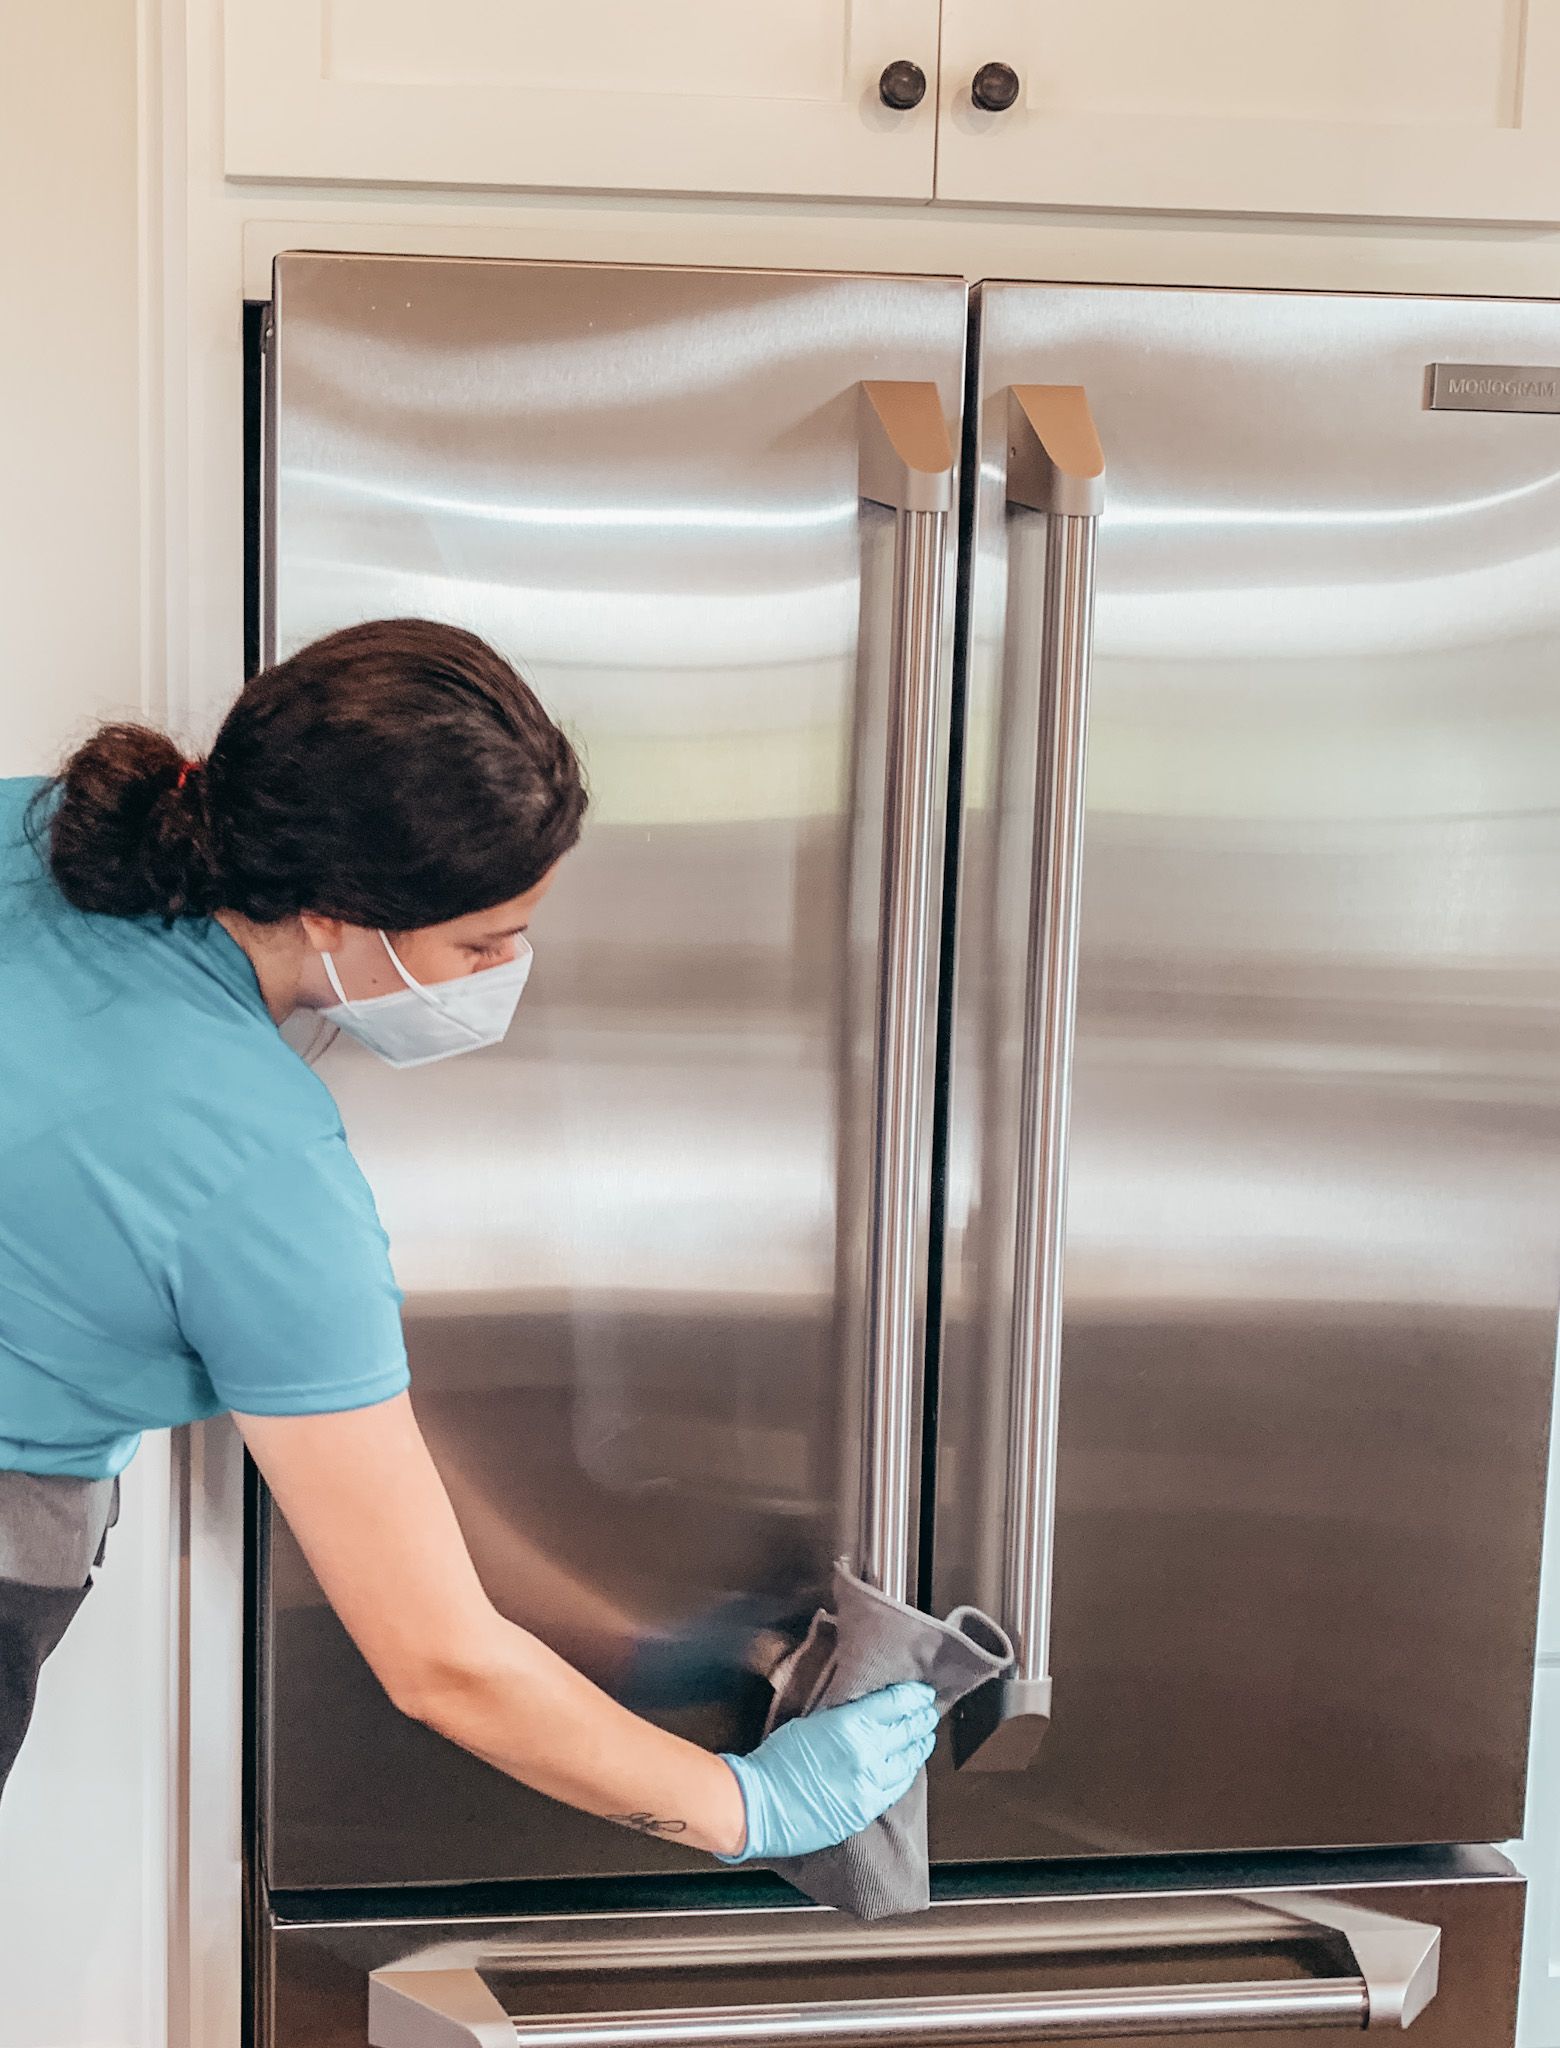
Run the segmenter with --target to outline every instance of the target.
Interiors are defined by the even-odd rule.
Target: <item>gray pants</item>
[[[90,1589],[92,1568],[102,1562],[109,1528],[118,1516],[118,1482],[0,1471],[0,1794],[31,1721],[41,1667],[59,1643]]]

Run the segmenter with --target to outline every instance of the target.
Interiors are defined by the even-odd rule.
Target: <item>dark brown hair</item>
[[[83,910],[124,917],[158,915],[168,921],[224,909],[268,925],[306,910],[397,933],[492,907],[527,892],[577,840],[587,800],[575,751],[509,662],[472,632],[422,619],[393,619],[352,626],[315,642],[249,681],[228,713],[206,760],[188,765],[168,736],[141,725],[105,725],[71,756],[59,777],[40,792],[32,817],[55,878],[66,899]]]

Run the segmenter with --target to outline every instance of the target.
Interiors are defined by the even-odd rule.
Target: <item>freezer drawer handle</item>
[[[1078,386],[1032,385],[1009,387],[1007,495],[1009,512],[1038,512],[1047,520],[1040,645],[1041,695],[1029,901],[1016,1191],[1014,1287],[1010,1349],[1009,1470],[1001,1620],[1018,1649],[1015,1673],[972,1694],[955,1716],[953,1749],[958,1765],[990,1770],[1023,1769],[1034,1758],[1051,1713],[1050,1641],[1069,1105],[1076,1002],[1086,750],[1097,522],[1103,503],[1104,459],[1085,391]]]
[[[807,2044],[832,2044],[832,2048],[904,2043],[978,2044],[1310,2029],[1408,2028],[1436,1995],[1439,1960],[1439,1928],[1316,1897],[1266,1896],[1265,1903],[1278,1905],[1314,1927],[1340,1935],[1352,1954],[1354,1975],[1289,1980],[912,1998],[878,1998],[535,2017],[509,2015],[476,1969],[389,1968],[370,1975],[368,2048],[727,2048],[807,2048]]]
[[[936,759],[948,516],[952,500],[953,452],[940,396],[934,383],[872,381],[860,386],[859,496],[895,512],[890,714],[884,815],[879,1026],[876,1053],[876,1108],[867,1263],[867,1334],[862,1444],[860,1572],[879,1589],[901,1602],[911,1595],[918,1291],[917,1235],[923,1173],[923,1097],[929,965],[935,908],[931,860],[937,822]]]

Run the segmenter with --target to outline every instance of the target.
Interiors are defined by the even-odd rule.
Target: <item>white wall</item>
[[[50,766],[64,739],[103,711],[135,710],[139,697],[139,466],[138,462],[136,40],[134,9],[123,0],[10,0],[0,8],[0,226],[5,314],[0,323],[0,775]]]
[[[50,768],[70,738],[104,714],[137,713],[142,692],[138,344],[136,11],[128,0],[0,0],[0,245],[5,261],[0,328],[0,775]],[[0,2048],[164,2048],[168,1551],[168,1447],[156,1442],[127,1476],[123,1521],[98,1584],[42,1682],[37,1720],[0,1808]]]
[[[1560,2048],[1560,1402],[1557,1398],[1551,1442],[1550,1488],[1539,1609],[1531,1757],[1524,1839],[1507,1848],[1530,1882],[1518,2033],[1519,2048]]]

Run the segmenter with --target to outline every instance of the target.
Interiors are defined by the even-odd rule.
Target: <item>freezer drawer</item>
[[[1522,1925],[1523,1882],[1493,1850],[1337,1862],[1303,1858],[1242,1868],[1227,1860],[1200,1881],[1155,1882],[1155,1867],[1053,1871],[1045,1889],[948,1878],[929,1915],[870,1928],[765,1892],[747,1909],[685,1897],[667,1909],[485,1919],[272,1924],[260,2037],[268,2048],[628,2048],[835,2043],[967,2043],[1175,2039],[1190,2048],[1412,2026],[1421,2048],[1511,2048]]]

